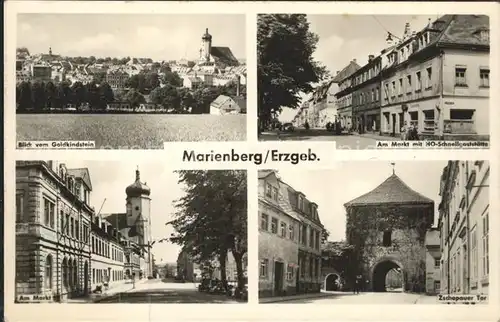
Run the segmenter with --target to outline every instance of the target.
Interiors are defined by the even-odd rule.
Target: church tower
[[[206,32],[202,35],[202,43],[200,51],[200,61],[209,62],[210,60],[210,55],[212,43],[212,37],[208,32],[208,28],[206,28]]]
[[[130,185],[126,188],[126,193],[127,197],[126,199],[127,225],[134,236],[138,244],[142,246],[145,250],[144,258],[146,263],[145,272],[146,276],[152,276],[152,261],[151,250],[149,246],[151,242],[151,231],[150,208],[150,189],[146,184],[141,182],[139,169],[137,168],[135,182]]]

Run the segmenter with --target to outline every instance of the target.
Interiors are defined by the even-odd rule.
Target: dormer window
[[[265,193],[267,197],[272,198],[272,185],[268,183],[266,185],[266,191]]]
[[[272,187],[272,198],[276,201],[278,201],[278,189],[276,187]]]
[[[485,42],[489,42],[490,40],[490,35],[489,30],[485,29],[481,30],[480,29],[479,35],[481,40]]]
[[[304,201],[302,196],[300,195],[299,194],[298,201],[298,207],[301,211],[303,209]]]

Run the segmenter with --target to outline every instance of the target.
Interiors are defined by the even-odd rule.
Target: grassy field
[[[79,140],[95,141],[97,149],[162,149],[164,142],[232,141],[246,141],[246,115],[188,115],[116,114],[100,115],[84,114],[77,115],[67,114],[20,114],[16,116],[17,125],[17,140],[41,140],[45,141],[56,140],[72,141]]]

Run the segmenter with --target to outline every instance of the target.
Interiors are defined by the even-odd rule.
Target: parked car
[[[282,131],[287,132],[292,132],[294,131],[294,127],[292,123],[284,123],[281,128]]]

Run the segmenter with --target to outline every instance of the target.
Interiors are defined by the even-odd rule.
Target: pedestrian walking
[[[403,126],[400,131],[401,139],[401,140],[405,140],[407,139],[407,135],[408,129],[407,122],[405,121]]]

